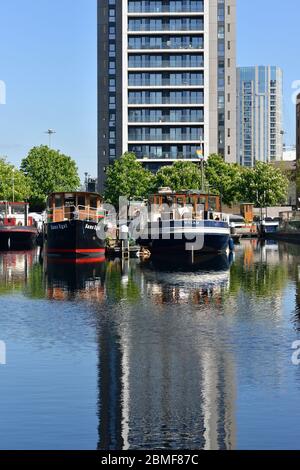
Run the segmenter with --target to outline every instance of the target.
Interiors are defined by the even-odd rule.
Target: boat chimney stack
[[[28,224],[28,218],[29,208],[29,204],[27,203],[25,203],[24,221],[24,224],[27,228]]]

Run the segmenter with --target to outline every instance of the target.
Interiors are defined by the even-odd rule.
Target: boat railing
[[[71,220],[77,220],[98,222],[105,217],[105,210],[97,208],[92,208],[89,206],[84,206],[80,205],[72,206],[63,206],[58,208],[54,208],[48,209],[47,213],[48,217],[48,222],[61,222]]]
[[[230,220],[229,214],[213,211],[206,211],[202,210],[196,213],[192,209],[182,210],[185,208],[177,208],[169,211],[165,210],[160,212],[156,212],[151,214],[151,221],[153,222],[161,220],[161,221],[180,220],[184,220],[188,221],[191,220],[202,221],[207,220],[223,222],[229,224]]]

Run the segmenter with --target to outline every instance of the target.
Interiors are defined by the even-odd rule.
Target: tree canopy
[[[253,203],[258,207],[275,206],[286,201],[289,182],[287,177],[283,174],[281,170],[270,164],[258,162],[254,168],[241,168],[242,173],[241,186],[241,193],[244,201]]]
[[[164,166],[160,168],[156,175],[155,179],[155,183],[156,189],[163,187],[169,187],[175,191],[194,189],[201,189],[202,185],[202,176],[201,171],[198,165],[194,163],[186,161],[178,161],[169,166]]]
[[[112,204],[117,207],[119,203],[119,197],[126,197],[129,199],[142,199],[148,196],[154,186],[154,175],[142,166],[142,164],[138,161],[133,153],[127,152],[123,156],[107,168],[107,177],[105,187],[105,201]]]
[[[205,167],[205,172],[207,180],[211,189],[215,190],[222,195],[222,199],[225,204],[230,205],[241,200],[241,184],[243,176],[242,168],[236,164],[230,164],[225,162],[222,156],[214,154],[209,157]]]
[[[205,165],[204,185],[205,189],[209,189],[222,195],[223,202],[228,205],[243,201],[256,204],[257,206],[266,205],[273,206],[285,202],[288,185],[288,179],[279,169],[270,164],[258,163],[255,168],[247,168],[225,162],[222,156],[216,155],[211,155]],[[200,166],[195,163],[187,161],[177,161],[168,166],[162,166],[155,175],[144,168],[142,164],[138,161],[133,153],[126,153],[107,169],[105,200],[117,206],[120,196],[139,199],[147,197],[149,193],[161,187],[169,187],[175,191],[197,189],[202,189],[202,176]]]
[[[28,200],[32,205],[40,208],[44,207],[46,198],[49,193],[57,191],[70,192],[79,189],[80,181],[76,164],[71,158],[46,146],[40,146],[32,149],[23,161],[19,170],[2,158],[0,158],[0,199],[7,200]],[[234,164],[226,163],[220,155],[211,155],[205,164],[204,187],[222,195],[223,202],[229,205],[242,201],[252,203],[259,207],[277,205],[285,202],[289,183],[288,179],[282,171],[271,164],[257,163],[255,168],[247,168]],[[121,196],[130,199],[140,199],[147,198],[149,194],[161,187],[170,187],[173,191],[188,190],[198,190],[202,188],[202,175],[200,165],[189,161],[177,161],[168,166],[162,166],[155,175],[148,170],[138,161],[133,153],[128,152],[108,167],[105,194],[105,200],[117,207]],[[300,166],[298,163],[296,184],[300,189]]]
[[[27,177],[13,165],[7,162],[5,158],[0,158],[0,200],[5,200],[10,201],[14,200],[19,202],[27,200],[29,199],[31,188],[31,182],[29,178],[25,178]]]
[[[70,157],[63,154],[58,151],[50,149],[48,146],[33,147],[26,158],[24,158],[21,164],[21,170],[31,182],[30,203],[33,205],[44,206],[47,195],[52,192],[63,191],[75,191],[80,186],[80,179],[78,175],[78,170],[75,161]]]

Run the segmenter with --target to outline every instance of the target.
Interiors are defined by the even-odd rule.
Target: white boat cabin
[[[33,218],[28,215],[29,209],[29,203],[23,202],[14,202],[0,201],[0,225],[9,226],[13,227],[14,226],[33,226],[34,222]]]

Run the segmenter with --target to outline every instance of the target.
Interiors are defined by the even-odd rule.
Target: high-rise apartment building
[[[132,151],[150,170],[155,170],[178,159],[199,160],[199,150],[206,156],[212,153],[221,153],[227,161],[236,161],[236,40],[235,36],[236,0],[98,0],[98,143],[99,189],[103,190],[106,167],[126,151]]]
[[[282,71],[279,67],[271,66],[255,66],[251,67],[242,67],[237,69],[237,151],[238,163],[245,166],[253,167],[257,161],[266,162],[270,162],[282,159],[283,151],[283,133],[282,104],[283,98]]]
[[[300,209],[300,156],[300,94],[298,94],[296,101],[296,190],[297,208]]]

